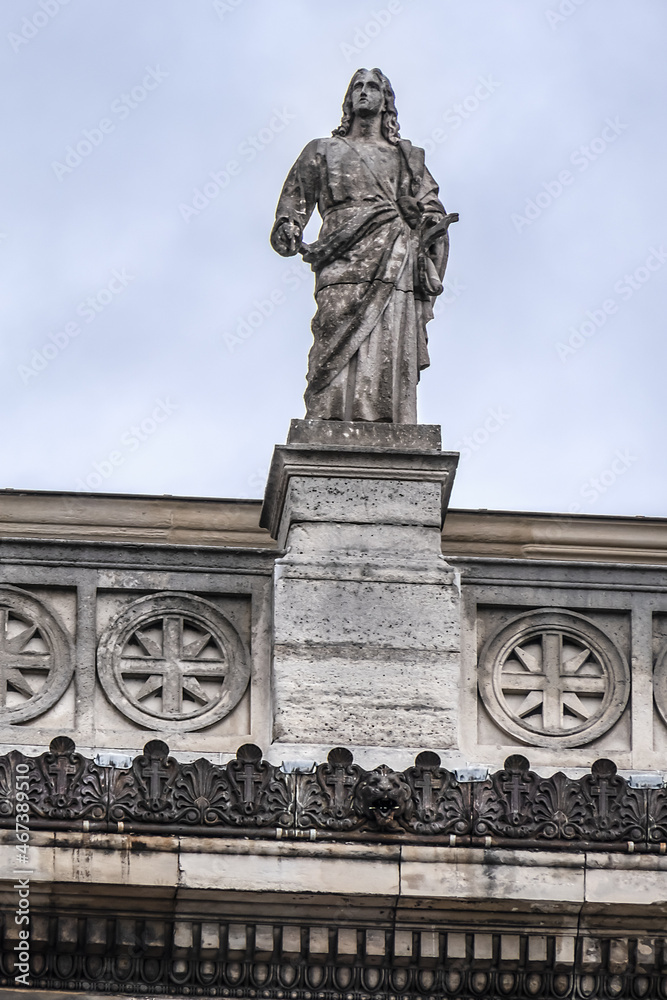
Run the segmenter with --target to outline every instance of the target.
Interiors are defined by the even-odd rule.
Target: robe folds
[[[401,209],[405,197],[419,203],[419,213],[431,223],[446,215],[438,196],[438,188],[424,164],[424,152],[406,140],[376,146],[339,137],[313,140],[306,146],[289,173],[280,197],[272,236],[285,221],[295,224],[302,233],[316,205],[323,221],[316,243],[302,245],[300,252],[314,270],[317,311],[312,323],[313,343],[309,356],[305,401],[308,418],[416,423],[416,388],[420,371],[429,365],[426,325],[433,315],[432,306],[445,270],[448,243],[446,233],[440,237],[439,249],[424,244],[424,225]]]

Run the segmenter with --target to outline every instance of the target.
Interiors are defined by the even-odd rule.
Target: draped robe
[[[313,140],[306,146],[289,173],[280,196],[272,237],[284,222],[294,223],[302,233],[316,205],[323,221],[316,243],[303,245],[300,252],[314,270],[317,311],[311,325],[314,341],[309,356],[305,401],[308,418],[417,423],[416,390],[420,370],[429,365],[426,325],[433,315],[432,306],[446,264],[447,236],[441,237],[439,252],[420,246],[420,226],[404,216],[398,201],[407,196],[419,202],[422,214],[438,220],[446,213],[438,197],[438,187],[424,164],[424,151],[406,140],[374,146],[340,137]],[[423,280],[425,261],[436,284]]]

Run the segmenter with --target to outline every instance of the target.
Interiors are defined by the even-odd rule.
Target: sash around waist
[[[327,219],[332,215],[337,215],[351,213],[358,213],[360,209],[369,208],[376,209],[380,208],[385,209],[392,209],[398,215],[396,203],[379,197],[373,196],[331,205],[319,212],[324,222]]]
[[[383,227],[398,223],[397,231],[402,231],[405,224],[396,206],[387,201],[374,203],[360,202],[330,209],[323,219],[323,223],[318,239],[311,244],[304,244],[301,252],[304,259],[315,272],[339,257],[361,240]]]

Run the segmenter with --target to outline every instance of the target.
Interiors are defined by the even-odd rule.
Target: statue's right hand
[[[287,220],[277,227],[272,236],[272,245],[275,250],[283,256],[292,256],[296,255],[301,245],[301,238],[302,234],[299,226]]]

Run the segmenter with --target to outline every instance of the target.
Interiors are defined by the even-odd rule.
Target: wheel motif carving
[[[487,641],[479,660],[479,688],[482,699],[491,716],[508,733],[524,742],[543,747],[573,747],[588,743],[608,730],[622,714],[628,699],[630,683],[629,669],[623,655],[608,635],[582,615],[564,611],[540,610],[524,614],[509,622]]]
[[[42,602],[25,592],[10,587],[0,587],[0,719],[5,723],[23,722],[38,717],[54,705],[66,690],[71,680],[74,667],[74,658],[71,638],[52,611]]]
[[[210,602],[189,595],[171,593],[142,598],[132,603],[112,624],[101,640],[98,653],[98,670],[101,682],[109,699],[124,715],[147,728],[174,731],[192,731],[204,728],[220,720],[236,706],[246,689],[250,673],[250,665],[242,642],[232,623]]]
[[[665,644],[660,651],[655,664],[653,679],[653,687],[656,706],[664,722],[667,723],[667,644]]]

